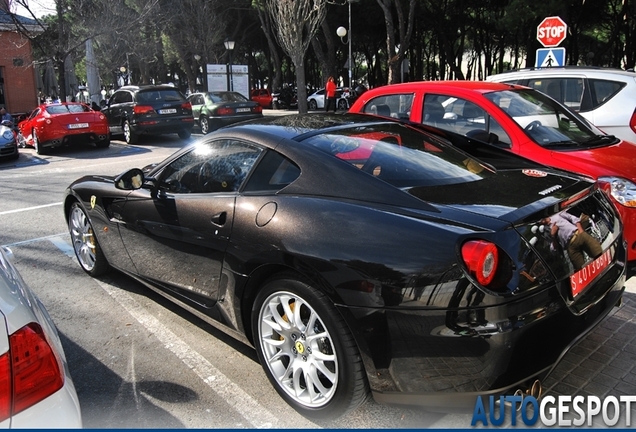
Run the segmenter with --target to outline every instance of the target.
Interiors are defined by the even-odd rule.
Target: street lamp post
[[[352,91],[352,40],[351,27],[352,29],[351,20],[351,4],[353,0],[347,0],[348,4],[348,11],[349,15],[348,30],[342,26],[338,27],[336,32],[338,36],[342,39],[348,34],[348,71],[349,83],[350,91]]]
[[[235,41],[230,40],[226,39],[224,43],[225,47],[228,51],[229,63],[228,84],[228,89],[229,91],[233,91],[233,86],[232,65],[232,53],[235,45]]]

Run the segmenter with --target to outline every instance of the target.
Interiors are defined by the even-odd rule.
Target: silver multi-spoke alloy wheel
[[[88,219],[85,214],[79,206],[73,206],[69,218],[69,231],[71,236],[71,240],[78,260],[83,269],[89,272],[94,269],[96,262],[96,241],[92,227]]]
[[[259,342],[267,366],[283,390],[297,403],[308,408],[316,408],[327,404],[333,397],[338,387],[339,363],[332,337],[324,324],[323,320],[305,299],[291,292],[280,291],[272,294],[262,303],[259,314],[258,333]]]

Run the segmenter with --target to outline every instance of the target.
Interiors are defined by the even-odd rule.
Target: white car
[[[313,93],[307,98],[308,104],[308,110],[313,111],[325,108],[325,90],[326,89],[322,88]],[[349,94],[348,89],[338,88],[336,90],[336,106],[338,110],[349,110],[348,96]]]
[[[636,73],[619,69],[602,68],[594,67],[566,66],[547,68],[532,68],[511,71],[489,76],[486,80],[527,86],[539,90],[579,113],[585,118],[608,134],[613,135],[624,140],[636,143]]]
[[[12,252],[3,246],[0,250],[0,429],[33,428],[82,428],[82,422],[79,402],[57,330],[44,306],[37,297],[29,288],[11,262]]]

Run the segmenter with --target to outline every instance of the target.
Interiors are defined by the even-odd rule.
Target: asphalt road
[[[63,191],[72,181],[84,175],[99,173],[114,175],[132,167],[141,167],[161,160],[184,145],[176,136],[151,137],[133,146],[114,140],[110,148],[102,150],[80,147],[60,150],[46,156],[39,156],[31,149],[22,149],[18,162],[0,161],[0,245],[9,245],[14,252],[16,264],[24,279],[44,302],[59,329],[80,401],[85,428],[421,428],[470,427],[471,414],[444,415],[421,410],[383,406],[369,400],[359,409],[336,421],[312,422],[299,415],[280,398],[268,381],[252,349],[234,340],[132,280],[114,271],[96,280],[83,272],[75,260],[62,210]],[[636,297],[636,282],[629,281],[627,298],[633,307]],[[566,380],[573,371],[565,369],[556,378]],[[623,352],[636,343],[630,340],[623,343]],[[591,379],[580,386],[584,391]],[[636,380],[631,388],[636,395]]]

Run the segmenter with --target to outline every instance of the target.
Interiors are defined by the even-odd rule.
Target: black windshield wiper
[[[589,145],[605,144],[610,143],[614,143],[618,140],[617,139],[614,135],[595,135],[595,136],[582,142],[582,144]]]

